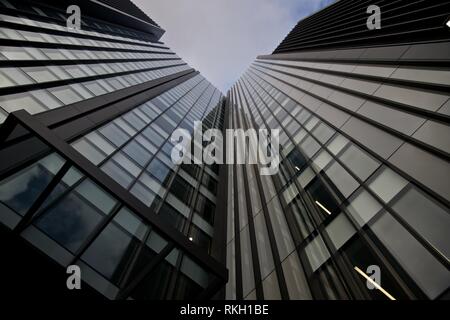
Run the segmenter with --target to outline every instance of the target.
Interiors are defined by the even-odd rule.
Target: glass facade
[[[99,11],[83,12],[81,30],[66,29],[67,15],[63,7],[24,3],[1,0],[0,61],[0,123],[5,123],[2,127],[0,194],[0,221],[5,227],[64,267],[75,263],[82,269],[82,281],[109,299],[177,299],[213,296],[226,280],[226,268],[213,257],[213,240],[218,232],[215,228],[219,170],[217,165],[186,164],[176,165],[171,160],[172,148],[171,133],[179,127],[194,133],[194,121],[204,121],[201,130],[224,129],[224,108],[222,94],[202,76],[191,68],[159,40],[161,29],[147,16],[143,27],[129,21],[124,25],[102,19],[102,3]],[[8,115],[19,110],[32,117],[27,120],[13,114],[7,121]],[[48,129],[57,141],[49,140],[43,136]],[[131,14],[129,7],[130,12],[108,13],[122,15]]]
[[[130,2],[128,7],[113,1],[79,1],[90,8],[82,13],[81,31],[66,28],[66,3],[0,0],[0,233],[12,252],[39,252],[34,263],[46,269],[56,264],[61,271],[74,264],[81,268],[83,285],[93,289],[94,294],[111,299],[147,300],[160,299],[331,299],[383,300],[390,299],[448,299],[450,283],[450,178],[449,109],[450,103],[449,34],[439,23],[448,4],[425,5],[426,1],[382,3],[390,8],[385,28],[373,39],[352,20],[352,10],[361,9],[362,3],[341,0],[299,23],[272,54],[259,56],[225,96],[159,40],[164,31]],[[190,138],[209,129],[255,129],[280,130],[280,165],[276,175],[260,175],[263,164],[174,164],[170,158],[175,145],[170,136],[177,129],[186,129]],[[246,148],[237,140],[233,156],[238,159]],[[419,29],[409,23],[410,11],[423,23]],[[202,140],[201,144],[190,140],[191,153],[208,144]],[[273,140],[257,151],[274,151]],[[4,260],[14,268],[16,260],[4,254]],[[412,8],[404,15],[399,13],[407,4]],[[54,279],[49,270],[46,279]]]
[[[268,178],[257,174],[258,165],[247,165],[232,171],[236,185],[232,186],[238,207],[227,227],[240,232],[228,234],[227,242],[242,252],[240,261],[229,255],[227,265],[232,265],[241,275],[229,280],[243,283],[227,283],[227,296],[251,299],[437,299],[447,296],[450,282],[448,244],[450,190],[450,164],[448,160],[448,119],[439,112],[448,101],[449,71],[444,68],[403,66],[385,56],[383,63],[376,62],[374,58],[344,59],[337,58],[358,49],[343,49],[260,56],[229,91],[230,121],[232,128],[280,129],[280,160],[279,173]],[[381,290],[371,290],[366,286],[368,270],[374,266],[381,272]],[[256,189],[259,196],[251,197],[249,192]],[[424,51],[422,59],[428,58]],[[408,50],[416,49],[412,44]],[[361,49],[368,52],[374,49]]]

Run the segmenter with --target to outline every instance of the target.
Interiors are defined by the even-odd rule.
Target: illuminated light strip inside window
[[[357,272],[371,283],[374,287],[380,291],[385,295],[391,300],[396,300],[395,298],[384,289],[377,283],[372,279],[365,273],[362,270],[355,266],[354,268]]]

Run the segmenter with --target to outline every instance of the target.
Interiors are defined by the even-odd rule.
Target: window
[[[374,216],[380,211],[382,207],[380,203],[365,190],[361,188],[361,190],[353,196],[351,198],[349,201],[350,203],[347,207],[348,212],[352,215],[358,224],[362,227],[371,220],[373,216]]]
[[[21,69],[26,72],[29,76],[37,82],[39,83],[42,82],[55,81],[60,80],[59,78],[46,67],[29,67],[25,68]]]
[[[73,148],[75,149],[83,155],[94,164],[96,165],[103,161],[105,159],[106,155],[89,143],[83,138],[83,139],[77,141],[73,143],[72,144]]]
[[[142,169],[136,165],[136,164],[123,154],[124,153],[119,152],[114,155],[112,159],[124,169],[133,176],[136,177],[142,172]]]
[[[387,203],[409,183],[399,175],[392,170],[386,167],[381,167],[383,168],[379,169],[375,177],[370,181],[369,188],[377,194],[383,201]]]
[[[414,279],[416,283],[425,293],[431,299],[435,298],[448,288],[450,281],[450,274],[447,268],[438,262],[434,256],[429,252],[388,213],[384,213],[371,227],[372,230],[383,244],[397,260],[408,274]]]
[[[99,130],[102,134],[112,142],[118,147],[125,143],[129,138],[129,137],[125,132],[118,128],[115,124],[111,123],[103,127]]]
[[[138,180],[133,186],[130,191],[130,192],[145,204],[145,205],[150,206],[154,201],[156,196],[155,193],[150,190],[141,183]]]
[[[191,228],[189,234],[189,239],[200,246],[202,248],[209,253],[211,248],[211,244],[212,240],[211,237],[198,227],[194,225],[191,225]]]
[[[54,206],[37,219],[34,224],[52,238],[72,252],[76,252],[98,224],[103,216],[93,206],[89,204],[87,200],[80,196],[76,192],[72,192],[67,195]]]
[[[102,171],[104,172],[113,179],[126,189],[131,183],[134,180],[132,176],[129,174],[123,169],[117,165],[113,161],[109,161],[102,166]]]
[[[327,175],[341,193],[346,198],[354,191],[355,191],[359,184],[339,163],[335,162],[325,171]]]
[[[139,238],[135,237],[134,234],[137,230],[140,230],[137,235],[142,235],[147,228],[138,218],[126,210],[121,210],[114,219],[113,222],[109,223],[106,227],[85,252],[81,258],[118,286],[127,270],[128,263],[126,263],[136,252],[139,248],[140,242]]]
[[[42,112],[48,109],[40,101],[28,93],[21,93],[17,94],[5,95],[0,97],[0,106],[5,110],[10,113],[23,108],[29,112],[29,113],[34,114]]]
[[[374,159],[369,155],[354,145],[353,144],[349,146],[349,148],[340,156],[340,160],[363,181],[367,179],[378,167],[380,165],[379,162]]]
[[[170,188],[170,192],[172,193],[185,203],[189,203],[194,191],[194,189],[183,179],[179,176],[177,175],[173,181]]]
[[[48,185],[56,173],[64,165],[64,160],[56,154],[51,154],[40,161],[7,178],[0,182],[0,201],[1,201],[20,214],[24,215]]]
[[[170,168],[168,167],[159,160],[155,158],[151,161],[151,162],[147,168],[147,171],[151,173],[154,176],[162,183],[164,183],[169,176],[170,172]]]
[[[338,202],[323,182],[317,177],[312,180],[310,185],[305,189],[312,197],[318,210],[322,213],[320,217],[322,220],[329,215],[336,214],[340,211]]]
[[[21,85],[30,84],[34,82],[25,74],[18,68],[1,68],[0,71],[0,87],[4,87],[16,85]]]
[[[182,230],[186,220],[177,210],[170,205],[166,203],[163,203],[158,213],[159,216],[168,224],[179,230]]]
[[[212,225],[214,224],[214,222],[215,204],[211,201],[201,194],[199,193],[197,197],[196,205],[195,208],[199,215]]]
[[[97,147],[108,155],[109,155],[115,151],[116,149],[114,146],[107,141],[100,135],[96,132],[95,131],[90,133],[86,136],[86,139],[93,143]]]
[[[125,153],[132,159],[138,163],[142,166],[145,166],[151,158],[151,154],[146,151],[143,147],[133,140],[129,143],[123,148],[123,152]]]
[[[118,202],[108,194],[101,189],[99,187],[89,180],[84,180],[75,190],[92,204],[105,213],[109,213],[113,208],[116,204]]]
[[[448,260],[450,259],[450,244],[448,234],[448,230],[450,230],[450,218],[448,210],[447,210],[429,197],[420,192],[415,188],[410,188],[398,201],[393,204],[392,208],[410,225],[423,237],[428,241]]]
[[[83,99],[79,94],[68,86],[61,86],[63,87],[52,88],[48,90],[66,105],[77,102]]]
[[[130,112],[126,114],[123,117],[127,122],[131,124],[134,128],[138,130],[142,129],[145,125],[145,123],[137,117],[134,113]]]
[[[320,146],[314,138],[311,137],[313,136],[308,136],[301,144],[301,148],[305,154],[309,157],[312,157],[320,148]]]
[[[163,144],[164,140],[163,138],[150,127],[148,127],[141,133],[147,138],[154,144],[157,146],[161,146]]]
[[[349,140],[340,134],[337,134],[329,144],[328,143],[328,148],[334,155],[338,155],[341,150],[346,146],[349,141]]]

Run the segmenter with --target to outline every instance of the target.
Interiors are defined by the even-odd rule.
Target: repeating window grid
[[[380,199],[380,194],[375,193],[373,190],[369,190],[371,183],[368,188],[363,184],[364,181],[359,178],[356,173],[352,172],[340,158],[336,158],[340,156],[342,157],[345,153],[347,151],[352,147],[352,144],[347,141],[346,146],[341,148],[338,153],[334,148],[332,152],[322,145],[322,149],[325,150],[321,152],[317,152],[318,156],[316,156],[314,160],[310,160],[310,165],[318,174],[322,170],[331,167],[332,160],[334,157],[329,155],[335,154],[333,155],[338,156],[333,160],[337,163],[340,163],[342,167],[342,170],[346,169],[352,175],[355,180],[361,180],[358,182],[364,185],[363,187],[357,189],[356,192],[348,196],[351,199],[355,199],[358,195],[362,194],[364,190],[372,195],[373,199],[377,198],[380,208],[383,202]],[[307,120],[311,121],[315,118],[310,114],[308,118],[300,126],[306,131],[313,131],[321,125],[321,121],[316,121],[315,125],[309,128],[309,130],[305,128],[304,124],[308,124]],[[279,91],[267,84],[265,88],[270,90],[272,94],[277,93],[277,98],[279,98],[280,105],[287,97],[285,96]],[[319,166],[317,162],[319,158],[325,151],[328,156],[330,156],[327,163],[329,165],[323,166],[323,160],[320,160],[321,165]],[[407,190],[410,188],[410,184],[406,183],[400,187],[396,194],[400,194],[402,190]],[[291,193],[293,191],[289,189],[291,185],[288,185],[283,188],[284,195],[280,191],[279,197],[282,195],[286,197],[286,192]],[[441,261],[448,262],[448,258],[443,255],[441,251],[437,250],[437,254]],[[329,145],[336,140],[339,134],[337,134],[332,137],[334,138],[329,138],[325,143],[329,140],[330,141]],[[389,200],[395,199],[395,194],[391,194]],[[429,239],[420,239],[425,243],[429,243]],[[266,97],[265,101],[270,103],[272,100]],[[301,194],[301,190],[297,190],[294,194]],[[300,173],[297,173],[294,178],[300,177]],[[381,174],[381,169],[377,171],[377,175]],[[414,232],[413,228],[409,227],[409,231]],[[247,81],[253,80],[255,84],[258,80],[251,79]],[[371,178],[367,180],[371,180],[373,185],[374,178]],[[304,172],[305,168],[299,170],[297,171]],[[247,77],[249,75],[243,75],[243,79]],[[256,104],[260,107],[265,104]],[[385,203],[384,206],[388,206],[388,203]],[[397,179],[402,179],[399,175]],[[358,148],[361,153],[364,152]],[[372,173],[376,170],[373,168]],[[278,119],[282,121],[285,119]],[[308,168],[308,165],[304,166]],[[293,198],[290,195],[289,198]],[[261,79],[259,82],[262,83]],[[323,143],[322,141],[318,143]],[[313,155],[311,158],[315,156]],[[295,179],[291,179],[291,181]],[[390,211],[390,209],[386,209]]]

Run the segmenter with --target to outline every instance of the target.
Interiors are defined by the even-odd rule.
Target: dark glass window
[[[200,193],[199,192],[197,199],[196,205],[195,208],[199,215],[212,225],[214,224],[214,222],[215,204],[207,198]]]
[[[396,299],[408,299],[408,298],[395,280],[393,276],[388,272],[388,268],[384,266],[383,262],[370,252],[364,244],[365,242],[357,236],[350,240],[343,248],[343,253],[349,261],[353,267],[353,274],[358,281],[360,289],[368,296],[372,299],[381,300],[386,300],[389,298],[379,290],[369,290],[367,287],[367,280],[357,271],[358,269],[365,273],[366,273],[367,267],[375,265],[375,266],[379,266],[381,274],[381,287]]]
[[[42,160],[43,163],[39,162],[34,164],[11,176],[0,182],[0,200],[23,216],[51,181],[55,174],[49,171],[48,167],[55,173],[63,166],[63,160],[57,156],[52,154]]]
[[[36,220],[35,225],[56,241],[74,253],[86,239],[100,221],[102,217],[98,210],[85,199],[75,192],[71,192]]]
[[[294,168],[299,168],[296,170],[301,170],[305,165],[307,162],[306,158],[303,155],[297,148],[294,148],[289,154],[287,157],[291,163]]]
[[[82,258],[85,261],[107,278],[117,285],[118,285],[124,276],[131,258],[139,247],[140,240],[131,236],[113,221],[101,233],[83,255]]]
[[[330,214],[335,214],[339,213],[339,205],[330,191],[322,181],[316,176],[311,183],[307,187],[305,190],[310,193],[310,194],[318,207],[318,210],[323,213],[324,218],[325,217]]]
[[[194,192],[194,188],[187,182],[184,179],[177,175],[174,179],[172,183],[170,188],[170,192],[187,204],[190,203],[191,198]]]
[[[172,253],[164,260],[142,281],[139,284],[131,295],[134,299],[139,300],[156,300],[167,299],[167,292],[171,278],[175,274],[175,270],[173,261],[169,261]]]
[[[209,254],[210,251],[212,239],[210,239],[212,238],[199,228],[192,224],[191,229],[191,230],[189,234],[189,240],[190,240],[197,244],[202,248],[206,250]]]
[[[188,297],[197,297],[207,286],[209,277],[207,272],[196,263],[186,256],[184,256],[182,262],[178,279],[174,295],[174,299],[180,299]]]
[[[156,158],[154,158],[151,162],[147,168],[148,173],[149,172],[155,177],[162,183],[163,183],[167,180],[170,175],[170,168],[168,167],[161,161]]]
[[[159,214],[162,218],[165,221],[170,225],[174,227],[179,230],[182,230],[184,223],[186,220],[177,210],[168,204],[164,202],[159,211]]]
[[[205,172],[204,174],[203,172],[202,183],[202,184],[208,188],[208,190],[215,194],[217,193],[217,183],[215,179]]]
[[[182,164],[181,167],[183,170],[190,174],[193,178],[197,178],[200,170],[200,167],[196,164]]]

